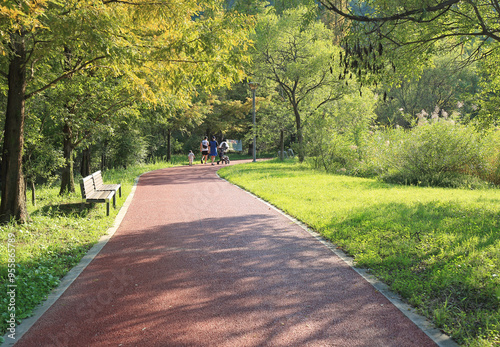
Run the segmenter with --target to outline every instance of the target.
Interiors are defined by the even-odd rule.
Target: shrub
[[[361,164],[360,170],[366,174],[363,176],[381,176],[387,174],[389,166],[390,158],[395,157],[394,153],[403,142],[408,133],[403,130],[403,128],[398,127],[395,129],[386,129],[384,128],[369,132],[365,146],[363,150],[364,155]]]
[[[332,133],[325,136],[318,137],[316,141],[308,143],[308,155],[312,156],[312,161],[315,168],[318,169],[322,168],[327,172],[333,172],[354,174],[359,164],[359,160],[356,146],[351,144],[341,135],[334,133]]]
[[[458,187],[480,184],[479,180],[473,176],[481,167],[480,134],[472,128],[456,123],[452,120],[442,119],[433,119],[429,121],[423,120],[409,132],[403,132],[400,140],[390,145],[390,150],[386,151],[391,155],[387,157],[385,162],[387,166],[386,173],[382,175],[382,179],[387,182],[429,186]]]
[[[500,185],[500,129],[493,129],[495,130],[488,132],[481,142],[481,153],[482,165],[478,169],[478,176],[487,181],[492,183],[496,185]]]
[[[343,173],[357,175],[357,172],[361,158],[359,145],[357,146],[352,134],[354,131],[345,132],[340,130],[337,123],[333,117],[326,117],[321,114],[314,114],[308,121],[308,127],[305,133],[307,156],[309,156],[313,165],[316,169],[323,169],[327,172]],[[358,143],[362,142],[363,133],[360,131],[356,131]]]

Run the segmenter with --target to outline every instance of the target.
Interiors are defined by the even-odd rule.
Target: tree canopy
[[[225,12],[220,1],[214,0],[192,1],[179,0],[169,1],[134,0],[125,2],[113,0],[71,0],[63,2],[49,0],[35,1],[28,0],[18,1],[9,0],[0,5],[0,74],[5,80],[1,88],[7,88],[7,108],[5,116],[5,135],[2,156],[2,198],[0,208],[0,218],[5,221],[14,218],[24,222],[27,218],[24,195],[24,181],[22,173],[22,156],[24,141],[25,101],[59,83],[85,71],[105,70],[111,76],[127,80],[127,88],[133,97],[154,103],[161,99],[162,93],[190,94],[197,88],[211,89],[217,86],[227,85],[244,77],[243,63],[247,60],[245,53],[250,44],[247,33],[250,22],[247,16]]]
[[[351,53],[348,57],[344,57],[344,64],[355,70],[363,69],[367,72],[380,72],[383,68],[377,58],[382,55],[396,68],[410,72],[415,71],[415,65],[426,65],[428,56],[442,49],[455,52],[467,62],[487,58],[500,47],[500,3],[495,0],[414,0],[401,2],[397,0],[342,1],[336,0],[318,0],[325,8],[342,16],[349,22],[345,45]],[[405,69],[409,62],[413,63],[410,68]]]

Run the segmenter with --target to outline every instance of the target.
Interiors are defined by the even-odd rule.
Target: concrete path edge
[[[134,180],[133,187],[126,200],[120,209],[114,222],[113,226],[109,228],[105,234],[101,236],[97,243],[89,250],[76,266],[71,269],[61,280],[60,284],[49,293],[46,300],[34,309],[32,316],[22,320],[20,324],[16,326],[15,339],[9,338],[10,333],[8,332],[3,336],[4,340],[0,347],[13,347],[15,344],[59,298],[74,281],[83,271],[97,255],[116,232],[125,216],[133,198],[140,176]]]
[[[419,314],[413,307],[405,303],[399,295],[391,291],[387,285],[379,280],[366,269],[356,267],[354,263],[354,259],[339,249],[329,240],[323,237],[317,232],[311,229],[305,224],[281,210],[277,207],[248,191],[224,179],[217,174],[219,178],[244,191],[284,216],[302,228],[306,232],[315,238],[340,258],[384,296],[428,336],[440,347],[458,347],[459,345],[450,337],[435,327],[433,323],[423,316]]]

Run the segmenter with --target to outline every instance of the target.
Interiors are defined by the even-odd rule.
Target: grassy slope
[[[222,176],[259,196],[302,221],[328,238],[354,257],[358,266],[368,268],[432,320],[442,329],[461,343],[472,346],[492,346],[500,343],[500,190],[473,190],[409,187],[384,184],[375,180],[333,175],[313,171],[308,166],[291,163],[267,162],[229,167],[219,171]]]

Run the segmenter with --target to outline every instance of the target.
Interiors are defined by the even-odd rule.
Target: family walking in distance
[[[219,144],[217,141],[215,136],[213,136],[211,141],[209,141],[206,135],[200,144],[201,160],[201,164],[208,162],[208,158],[210,155],[211,163],[214,166],[215,159],[218,155],[220,160],[217,160],[217,165],[221,162],[228,164],[229,160],[225,154],[229,147],[226,141],[224,140]],[[191,150],[188,155],[189,165],[192,165],[195,155]]]

